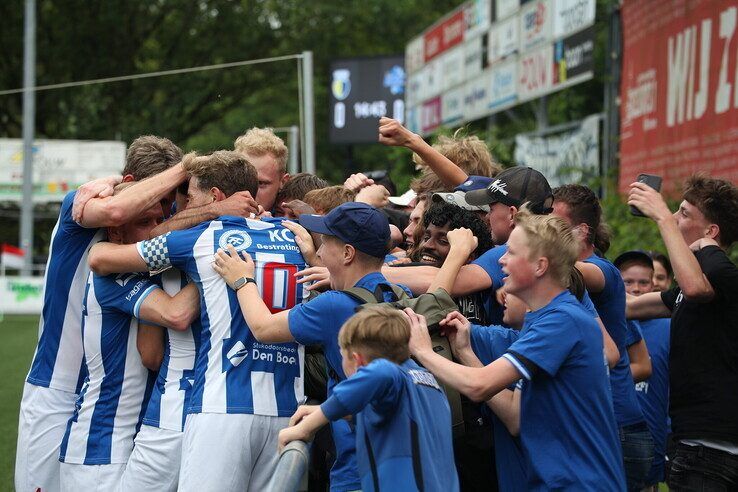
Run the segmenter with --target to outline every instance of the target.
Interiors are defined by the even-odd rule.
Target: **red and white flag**
[[[0,263],[7,268],[19,269],[23,267],[25,254],[24,250],[15,246],[3,243],[0,247]]]

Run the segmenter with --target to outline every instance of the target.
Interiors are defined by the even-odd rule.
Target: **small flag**
[[[25,254],[24,250],[15,246],[3,243],[0,247],[0,263],[7,268],[19,269],[23,267]]]

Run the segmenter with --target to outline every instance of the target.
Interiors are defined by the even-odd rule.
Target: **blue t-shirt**
[[[603,362],[603,340],[596,322],[571,293],[563,291],[544,307],[527,314],[520,337],[503,356],[512,363],[526,380],[521,397],[520,435],[527,460],[528,488],[536,490],[564,489],[597,490],[625,490],[625,481],[620,444],[608,384],[606,367]]]
[[[526,491],[526,466],[525,457],[519,438],[511,435],[504,424],[490,411],[492,415],[496,467],[499,489],[503,491],[522,492]],[[487,365],[505,354],[510,346],[519,338],[520,332],[516,330],[499,326],[488,326],[472,325],[470,332],[471,344],[474,352],[483,364]],[[513,390],[514,386],[508,388]]]
[[[626,327],[626,335],[625,342],[626,348],[630,347],[635,344],[639,343],[643,338],[640,325],[638,321],[632,320],[628,320]]]
[[[297,342],[304,345],[321,345],[329,368],[328,395],[332,394],[333,387],[340,381],[346,379],[342,366],[342,358],[338,341],[338,333],[344,322],[354,314],[358,302],[348,295],[339,291],[327,291],[309,302],[296,306],[290,310],[288,320],[290,332]],[[339,420],[331,424],[333,438],[336,448],[336,459],[331,471],[331,491],[342,491],[355,490],[361,487],[355,459],[355,434],[347,421]],[[380,272],[372,272],[363,277],[354,285],[373,292],[379,284],[391,285]],[[385,300],[392,301],[391,293],[387,293]]]
[[[499,260],[507,251],[507,245],[505,244],[492,248],[484,253],[471,263],[483,268],[491,280],[492,284],[484,306],[489,322],[495,325],[502,325],[503,311],[503,307],[496,301],[495,291],[503,286],[503,280],[506,275],[503,272]]]
[[[432,374],[419,366],[410,359],[400,365],[384,359],[377,359],[358,369],[354,375],[335,386],[329,399],[320,406],[328,420],[335,421],[347,415],[356,415],[356,436],[357,458],[363,491],[394,490],[410,491],[417,490],[446,492],[460,490],[453,457],[453,452],[450,408],[445,394]]]
[[[635,391],[626,344],[627,325],[625,315],[625,290],[620,271],[610,262],[604,258],[593,255],[583,261],[596,265],[602,272],[605,279],[605,286],[601,292],[590,294],[593,302],[607,331],[619,350],[620,357],[615,366],[610,371],[610,383],[615,414],[619,427],[645,422]]]
[[[666,443],[668,432],[668,411],[669,389],[668,361],[670,345],[670,318],[645,320],[638,322],[651,359],[652,373],[649,378],[635,385],[639,402],[654,440],[654,459],[649,477],[646,484],[654,484],[664,480],[664,472]]]

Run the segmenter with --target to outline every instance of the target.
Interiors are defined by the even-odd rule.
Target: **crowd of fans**
[[[168,139],[144,135],[130,145],[123,174],[87,183],[65,197],[51,241],[39,341],[22,396],[15,478],[16,490],[267,490],[283,446],[294,440],[313,441],[308,478],[309,490],[654,490],[665,480],[673,490],[738,490],[738,270],[725,253],[738,238],[738,188],[730,182],[698,174],[686,181],[679,210],[672,214],[658,190],[633,182],[626,200],[659,227],[666,251],[627,251],[611,261],[605,256],[612,240],[596,193],[582,183],[551,188],[544,174],[527,167],[502,168],[494,162],[484,142],[475,137],[441,137],[433,146],[389,117],[379,120],[379,143],[409,149],[421,174],[400,194],[386,172],[356,173],[337,186],[309,173],[287,174],[287,147],[271,130],[254,128],[237,138],[233,149],[205,155],[185,154]]]

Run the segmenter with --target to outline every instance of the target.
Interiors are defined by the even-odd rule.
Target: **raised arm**
[[[135,184],[111,197],[90,199],[85,205],[81,213],[81,225],[85,227],[101,227],[118,226],[126,223],[157,203],[177,186],[186,179],[186,173],[181,162],[165,171]]]
[[[478,242],[477,238],[473,234],[471,230],[465,228],[453,229],[447,233],[447,237],[450,247],[449,252],[442,266],[427,291],[432,292],[441,287],[448,292],[454,291],[455,280],[459,277],[459,272],[462,266],[466,264],[472,252],[476,249]]]
[[[200,299],[199,292],[195,284],[191,282],[174,296],[170,297],[167,293],[160,289],[155,290],[145,299],[140,308],[139,318],[149,322],[179,331],[185,331],[200,314]]]
[[[293,342],[294,338],[289,329],[288,310],[272,314],[262,299],[255,282],[249,282],[237,289],[237,296],[242,313],[254,337],[261,342],[272,343]],[[229,287],[234,288],[234,282],[241,277],[254,279],[255,266],[253,261],[247,252],[243,252],[243,256],[239,255],[233,246],[229,244],[227,253],[219,249],[215,256],[213,267],[225,280]]]
[[[676,218],[671,213],[660,193],[643,183],[632,183],[628,200],[628,205],[634,205],[648,217],[656,222],[667,250],[674,272],[674,276],[685,298],[699,302],[709,302],[714,296],[714,291],[712,286],[702,270],[693,252],[687,244],[678,228]],[[680,207],[679,214],[687,215],[688,213],[684,207]]]
[[[387,117],[382,117],[379,122],[379,142],[385,145],[406,147],[417,154],[439,178],[446,185],[452,188],[464,183],[468,178],[467,174],[458,166],[435,149],[418,135],[411,132],[398,121]]]
[[[258,205],[251,195],[248,191],[240,191],[219,202],[214,202],[200,207],[188,208],[179,212],[150,231],[149,237],[152,238],[174,230],[181,230],[193,227],[203,222],[213,220],[221,216],[227,215],[243,217],[247,217],[252,213],[257,214],[259,211]]]

